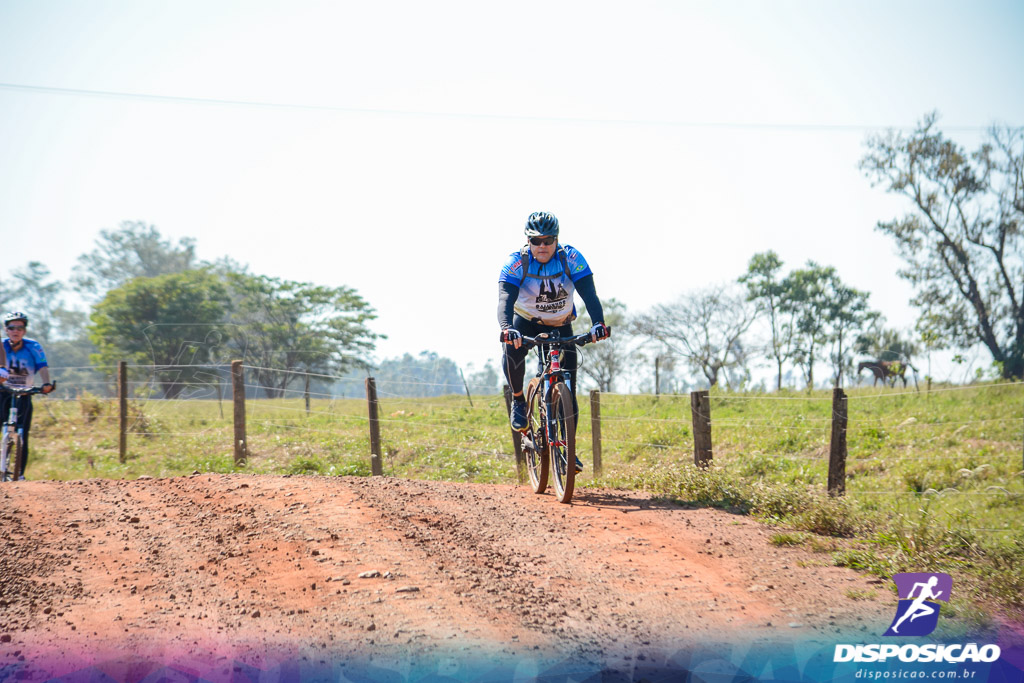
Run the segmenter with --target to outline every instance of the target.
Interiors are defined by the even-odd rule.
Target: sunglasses
[[[530,237],[530,243],[535,246],[548,245],[546,246],[552,245],[555,241],[557,237],[551,236],[544,237]]]
[[[20,330],[24,330],[26,329],[25,325],[7,325],[6,328],[8,330],[15,331]]]

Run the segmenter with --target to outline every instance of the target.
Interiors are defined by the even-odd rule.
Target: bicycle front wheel
[[[5,430],[1,440],[0,438],[0,481],[4,482],[12,480],[14,478],[12,469],[13,465],[12,458],[15,452],[13,436]]]
[[[574,491],[576,454],[575,455],[575,422],[570,391],[563,382],[559,382],[552,388],[551,407],[551,420],[554,431],[549,447],[557,500],[562,503],[570,503]]]
[[[544,426],[543,397],[538,395],[540,384],[539,379],[532,379],[527,389],[528,427],[524,435],[523,451],[532,488],[535,493],[543,493],[547,488],[549,476],[549,465],[544,445]]]
[[[25,463],[25,458],[24,445],[20,433],[15,433],[13,440],[12,460],[14,464],[12,481],[16,481],[24,475]]]

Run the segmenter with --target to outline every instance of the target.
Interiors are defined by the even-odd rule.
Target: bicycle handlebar
[[[542,345],[555,346],[561,347],[582,346],[588,343],[593,343],[590,332],[566,338],[556,337],[550,337],[545,334],[542,334],[535,337],[531,337],[524,335],[521,338],[523,347],[527,348],[531,348]]]
[[[34,386],[32,387],[20,387],[8,386],[8,383],[0,383],[0,391],[14,395],[28,395],[43,394],[42,388]],[[57,384],[56,382],[52,382],[53,389],[56,390]]]

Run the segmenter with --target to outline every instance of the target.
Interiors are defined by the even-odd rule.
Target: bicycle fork
[[[547,385],[544,398],[546,408],[545,413],[545,431],[549,448],[552,446],[564,448],[568,445],[565,440],[559,439],[557,419],[552,414],[552,398],[553,390],[561,373],[559,353],[558,349],[553,348],[549,350],[551,370],[547,378]]]

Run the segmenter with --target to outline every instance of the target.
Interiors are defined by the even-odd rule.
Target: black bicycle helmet
[[[534,212],[528,218],[525,229],[525,234],[527,237],[550,236],[558,237],[559,232],[559,225],[558,220],[553,214],[546,212]]]

